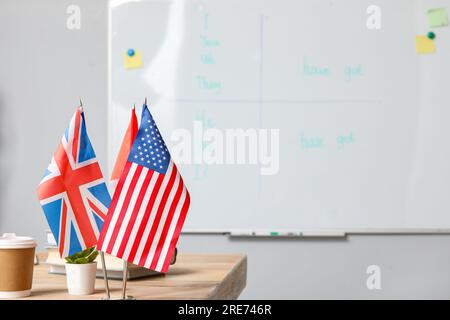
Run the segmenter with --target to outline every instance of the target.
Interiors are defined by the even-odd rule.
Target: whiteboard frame
[[[312,229],[296,230],[299,235],[290,236],[286,235],[280,235],[275,237],[288,238],[327,237],[335,238],[336,237],[345,237],[351,235],[450,235],[450,228],[350,228],[348,229]],[[199,235],[226,235],[238,237],[268,237],[273,238],[273,236],[267,235],[252,235],[247,231],[248,234],[243,233],[242,230],[197,229],[187,229],[182,232],[182,234]],[[263,232],[278,231],[280,230],[255,230],[258,232]],[[289,233],[292,230],[281,230]]]
[[[180,233],[190,235],[224,235],[240,237],[258,237],[283,238],[298,238],[321,237],[328,237],[332,238],[341,237],[345,237],[349,235],[450,235],[450,228],[359,228],[337,229],[313,229],[295,230],[295,232],[302,234],[297,236],[254,236],[250,234],[244,236],[243,232],[248,231],[238,229],[234,230],[222,229],[186,229]],[[107,99],[107,135],[107,171],[110,176],[111,172],[110,160],[111,143],[112,117],[111,118],[112,97],[112,18],[113,2],[119,3],[121,0],[108,0],[107,9]],[[276,231],[288,232],[291,230],[256,230],[265,232]],[[137,2],[136,0],[132,0],[127,2]]]

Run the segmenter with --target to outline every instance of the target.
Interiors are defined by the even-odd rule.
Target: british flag
[[[93,148],[87,133],[83,110],[79,106],[73,116],[65,133],[62,138],[38,188],[38,197],[51,230],[57,242],[61,257],[67,256],[96,245],[111,199]]]

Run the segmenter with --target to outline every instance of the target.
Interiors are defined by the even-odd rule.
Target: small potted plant
[[[69,294],[76,295],[86,295],[94,293],[97,267],[97,263],[94,259],[98,256],[98,252],[95,247],[92,247],[72,255],[65,258],[66,262],[65,266],[66,272],[67,285]]]

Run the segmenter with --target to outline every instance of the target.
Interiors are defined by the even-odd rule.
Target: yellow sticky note
[[[124,62],[125,69],[134,69],[143,67],[141,52],[136,50],[132,56],[129,56],[127,52],[125,55]]]
[[[438,27],[444,27],[449,25],[447,10],[444,8],[435,8],[437,9],[432,9],[428,10],[427,15],[429,26],[429,27],[433,28]]]
[[[435,45],[434,41],[428,38],[427,36],[423,35],[417,35],[416,38],[416,52],[420,54],[424,54],[435,53]]]

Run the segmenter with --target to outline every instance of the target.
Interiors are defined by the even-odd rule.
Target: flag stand
[[[100,251],[100,254],[103,271],[105,284],[106,296],[106,297],[102,299],[106,300],[110,300],[110,291],[108,282],[106,266],[105,262],[104,253]]]
[[[128,263],[124,258],[123,263],[123,270],[122,291],[122,295],[121,300],[134,300],[136,299],[132,296],[127,296],[126,294],[126,290],[128,274]]]
[[[103,297],[102,300],[137,300],[132,296],[127,296],[126,293],[127,278],[128,272],[128,264],[126,260],[123,260],[123,278],[122,289],[122,293],[120,297],[111,297],[110,295],[110,291],[108,283],[107,274],[104,257],[104,252],[99,252],[101,253],[101,257],[104,273],[105,285],[106,293],[106,297]]]

